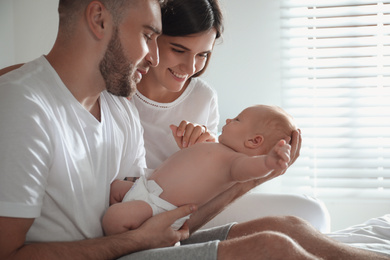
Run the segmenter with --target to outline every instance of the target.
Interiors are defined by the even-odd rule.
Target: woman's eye
[[[206,53],[202,53],[197,55],[200,56],[202,58],[208,58],[208,54]]]

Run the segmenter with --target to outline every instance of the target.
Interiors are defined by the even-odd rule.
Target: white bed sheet
[[[332,238],[343,243],[348,244],[352,246],[377,252],[390,256],[390,213],[381,217],[371,219],[362,224],[357,225],[341,230],[334,232],[328,233],[327,235]]]

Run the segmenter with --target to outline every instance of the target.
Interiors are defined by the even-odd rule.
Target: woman
[[[151,67],[148,73],[144,75],[142,80],[137,86],[137,91],[131,100],[136,106],[140,114],[141,121],[145,131],[144,135],[147,164],[149,168],[155,168],[176,151],[198,142],[215,141],[219,118],[216,92],[202,80],[198,78],[206,69],[216,40],[220,37],[223,30],[222,19],[222,14],[217,0],[169,0],[162,10],[162,17],[163,33],[158,39],[160,62],[157,67]]]

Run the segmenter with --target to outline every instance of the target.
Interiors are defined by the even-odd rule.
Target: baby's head
[[[226,119],[226,124],[222,129],[222,133],[219,137],[219,142],[237,151],[250,155],[255,155],[266,154],[279,140],[291,138],[292,131],[297,129],[291,116],[279,107],[275,106],[260,105],[256,105],[244,109],[235,119]]]

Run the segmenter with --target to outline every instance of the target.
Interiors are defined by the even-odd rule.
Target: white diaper
[[[127,192],[122,201],[123,202],[131,201],[136,200],[141,200],[147,202],[151,207],[153,212],[153,216],[163,212],[172,210],[177,208],[176,206],[161,198],[159,196],[164,190],[153,180],[147,180],[145,176],[141,176],[134,184],[131,189]],[[173,223],[172,226],[173,229],[178,230],[190,216],[189,215],[182,218]]]

